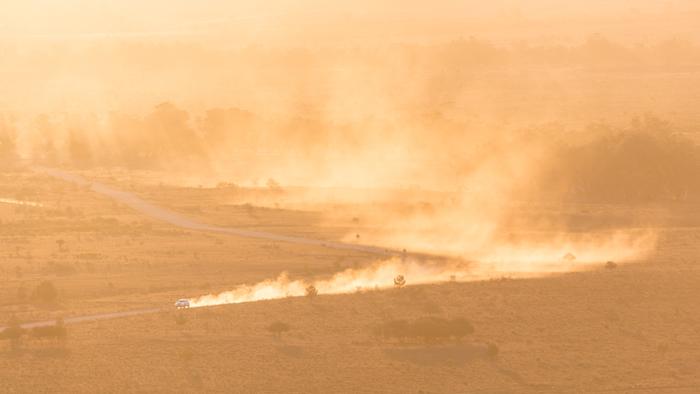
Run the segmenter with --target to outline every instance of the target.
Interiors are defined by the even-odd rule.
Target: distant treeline
[[[30,142],[34,161],[46,165],[80,168],[119,166],[134,169],[178,170],[187,171],[188,166],[200,169],[227,155],[247,155],[251,168],[257,162],[271,161],[273,166],[285,165],[268,155],[272,149],[312,160],[320,151],[337,149],[356,150],[360,156],[365,148],[360,141],[367,135],[354,133],[362,125],[342,126],[327,124],[312,117],[270,121],[240,109],[214,109],[193,120],[187,112],[167,103],[155,107],[148,115],[141,117],[115,114],[108,119],[108,133],[90,134],[81,128],[61,129],[45,116],[37,117],[35,126],[42,131]],[[616,128],[606,125],[597,125],[577,133],[577,138],[568,141],[556,129],[538,136],[547,146],[547,157],[530,185],[532,195],[559,195],[568,200],[609,202],[700,201],[700,147],[688,137],[690,132],[677,133],[670,124],[650,116],[632,120],[628,127]],[[0,118],[0,162],[6,168],[17,159],[17,133],[10,120]],[[432,152],[448,152],[451,163],[468,163],[474,158],[450,149],[446,139],[443,146],[435,142],[427,148]],[[437,136],[441,133],[454,134],[454,130],[448,132],[436,130]]]
[[[554,147],[554,155],[541,176],[541,190],[555,190],[563,193],[566,200],[605,202],[700,201],[700,147],[686,134],[676,133],[669,124],[652,117],[634,120],[628,128],[617,129],[603,125],[590,128],[589,132],[596,137],[584,142],[558,145]]]
[[[340,63],[350,64],[363,63],[373,63],[388,61],[418,66],[422,63],[448,60],[451,64],[462,67],[522,64],[557,65],[567,64],[576,65],[588,64],[633,63],[640,65],[696,64],[700,59],[700,47],[693,40],[680,37],[673,37],[659,41],[630,44],[612,40],[600,34],[592,34],[581,40],[573,41],[569,44],[543,43],[533,39],[516,40],[497,44],[481,37],[463,37],[432,44],[398,43],[376,47],[364,45],[351,47],[337,46],[316,47],[298,46],[279,48],[252,45],[244,48],[234,48],[183,42],[141,41],[122,41],[75,44],[55,43],[51,50],[35,50],[31,47],[20,46],[0,42],[0,49],[4,54],[5,61],[3,67],[11,69],[18,65],[33,64],[32,69],[54,69],[55,62],[85,70],[79,64],[102,64],[107,71],[121,73],[131,68],[138,68],[144,71],[170,67],[196,69],[200,64],[225,66],[247,64],[256,67],[280,66],[295,68],[301,67],[305,68]]]

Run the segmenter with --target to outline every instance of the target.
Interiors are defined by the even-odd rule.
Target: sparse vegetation
[[[32,294],[32,298],[35,302],[46,305],[54,305],[58,302],[59,296],[58,291],[54,285],[51,281],[43,281],[35,288]]]
[[[385,323],[376,329],[375,333],[386,339],[391,339],[403,342],[408,341],[418,341],[426,343],[434,343],[445,342],[451,340],[460,341],[465,337],[473,333],[474,329],[472,325],[468,320],[463,318],[447,319],[436,317],[423,317],[412,321],[404,320],[393,320]]]
[[[489,357],[493,359],[497,357],[500,351],[499,347],[496,344],[492,343],[488,343],[487,346],[487,354]]]
[[[21,345],[21,338],[26,334],[26,330],[22,328],[17,320],[14,319],[9,322],[7,326],[4,330],[0,332],[0,339],[4,340],[8,340],[10,343],[11,350],[15,351],[19,349]]]
[[[693,0],[671,0],[647,9],[639,0],[621,16],[608,14],[602,27],[587,24],[601,9],[583,3],[556,25],[560,9],[533,4],[517,8],[499,3],[496,21],[477,15],[485,4],[462,5],[447,17],[460,25],[444,24],[438,3],[416,16],[417,4],[379,4],[347,6],[325,3],[311,13],[240,4],[227,16],[225,2],[209,2],[196,12],[178,12],[184,2],[157,2],[130,16],[130,5],[70,7],[59,1],[42,8],[16,0],[0,18],[0,37],[9,32],[8,46],[0,42],[2,93],[0,111],[0,316],[18,316],[0,336],[0,392],[386,392],[653,391],[655,383],[669,389],[696,390],[698,271],[696,267],[700,195],[697,94],[700,46],[684,38],[656,42],[663,21],[684,34],[695,34],[697,11],[677,10]],[[290,287],[253,287],[239,299],[307,295],[300,298],[175,311],[172,300],[209,295],[272,278],[287,270]],[[389,255],[398,266],[338,285],[346,293],[319,297],[309,278],[336,277],[370,266]],[[641,242],[619,242],[618,234],[644,227],[661,241],[650,249],[658,264],[623,264]],[[18,322],[48,322],[60,312],[72,316],[130,317],[79,323],[22,329]],[[143,214],[133,196],[180,216],[166,222]],[[321,16],[329,8],[353,26],[313,41],[315,33],[343,21]],[[536,261],[551,256],[555,270],[584,267],[596,271],[550,276]],[[246,235],[268,231],[279,236],[263,241],[210,230],[213,226],[234,228]],[[68,336],[76,357],[56,361],[56,345]],[[50,168],[88,180],[77,184],[43,174]],[[284,22],[298,14],[314,17],[286,32]],[[177,228],[183,217],[202,223],[194,229]],[[608,39],[585,30],[599,27],[617,37]],[[376,279],[397,290],[370,291]],[[372,14],[385,7],[392,16],[387,23]],[[670,122],[635,114],[648,108]],[[616,23],[644,25],[641,35]],[[692,29],[675,25],[687,13]],[[522,279],[542,269],[546,278]],[[290,245],[297,236],[315,241]],[[100,195],[100,183],[116,192]],[[129,310],[161,312],[129,315]],[[426,17],[418,26],[403,24]],[[334,249],[340,240],[351,248]],[[274,9],[273,18],[258,15]]]
[[[310,285],[306,287],[305,291],[305,295],[310,298],[313,298],[317,296],[318,295],[318,291],[315,286],[311,285]]]
[[[267,326],[266,329],[276,337],[279,337],[284,333],[288,332],[291,328],[292,327],[288,324],[280,321],[276,321]]]
[[[67,335],[67,330],[64,323],[62,319],[58,319],[54,325],[41,326],[32,328],[29,334],[31,338],[40,340],[44,339],[49,340],[62,341],[66,339]]]

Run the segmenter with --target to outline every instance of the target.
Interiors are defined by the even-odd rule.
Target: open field
[[[3,321],[12,317],[24,322],[142,308],[164,307],[161,313],[69,325],[66,341],[24,339],[18,350],[0,342],[0,375],[4,391],[143,392],[233,391],[238,392],[609,392],[697,392],[700,388],[700,308],[697,303],[700,274],[696,262],[700,232],[695,219],[699,208],[689,203],[669,210],[651,206],[635,208],[661,224],[656,250],[643,261],[604,270],[604,260],[592,271],[528,279],[497,278],[479,282],[415,286],[383,291],[363,291],[353,294],[292,298],[178,311],[170,309],[174,299],[227,290],[238,284],[253,283],[288,271],[292,277],[312,278],[371,263],[379,257],[361,253],[183,230],[143,215],[88,190],[33,172],[4,173],[0,182],[3,197],[40,203],[39,207],[0,202],[2,260],[0,266]],[[223,189],[156,187],[137,182],[131,189],[136,194],[210,223],[243,225],[249,228],[337,240],[344,233],[358,231],[352,216],[341,221],[337,214],[258,207]],[[392,340],[375,334],[380,325],[398,319],[412,320],[428,317],[469,319],[475,332],[459,341]],[[566,217],[582,231],[615,228],[615,220],[600,221],[596,217],[627,217],[613,206],[588,204],[550,211],[549,215]],[[50,280],[58,290],[58,303],[45,306],[32,297],[38,282]],[[276,321],[289,324],[289,332],[271,333],[267,328]],[[275,191],[242,191],[243,196],[259,193],[262,200]],[[543,206],[531,206],[529,210],[543,214]],[[207,201],[192,209],[186,207],[194,201]],[[215,203],[223,200],[234,201],[229,205]]]
[[[700,393],[700,2],[696,0],[440,0],[436,1],[206,0],[5,0],[0,11],[0,393],[38,393],[516,393]]]

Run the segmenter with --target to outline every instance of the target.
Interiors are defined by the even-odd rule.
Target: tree
[[[305,290],[305,295],[308,297],[312,298],[318,295],[318,290],[313,285],[309,285]]]
[[[34,290],[32,298],[38,302],[45,304],[55,304],[58,299],[58,292],[56,288],[52,282],[48,281],[43,281]]]
[[[151,113],[146,117],[146,125],[150,139],[148,140],[149,147],[157,153],[160,160],[183,160],[200,159],[205,156],[200,136],[190,126],[189,115],[187,111],[181,109],[170,103],[167,102],[157,105]]]

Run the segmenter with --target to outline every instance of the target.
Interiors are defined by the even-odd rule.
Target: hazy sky
[[[271,0],[263,2],[212,0],[204,1],[182,0],[33,0],[11,1],[5,0],[0,8],[0,37],[14,39],[20,38],[74,40],[152,36],[157,37],[175,37],[208,41],[220,40],[230,45],[246,45],[258,43],[307,45],[315,43],[351,43],[364,42],[369,39],[379,41],[412,41],[438,39],[460,35],[485,35],[497,39],[503,36],[521,35],[526,38],[539,39],[558,36],[573,37],[599,32],[611,35],[633,34],[635,40],[644,40],[656,35],[695,35],[699,6],[696,1],[684,0],[653,1],[649,0],[602,0],[580,1],[534,0],[527,1],[499,0],[485,2],[472,0],[442,0],[429,2],[412,0],[369,1]]]

